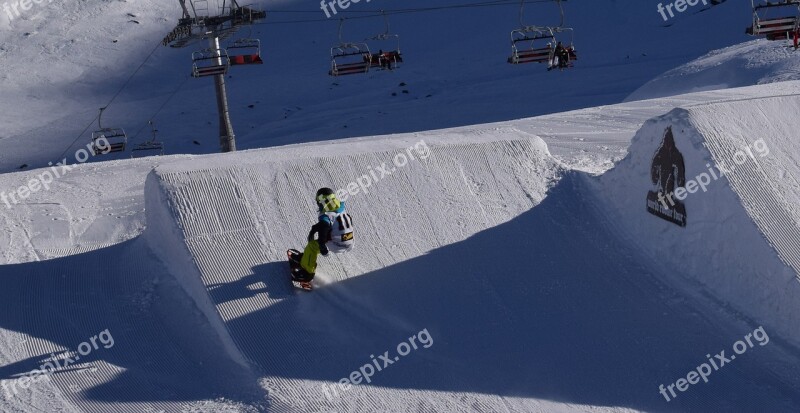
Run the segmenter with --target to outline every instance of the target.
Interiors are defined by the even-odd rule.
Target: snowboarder
[[[290,260],[295,260],[299,265],[298,271],[292,271],[292,279],[300,283],[303,288],[310,289],[310,281],[314,278],[317,266],[317,260],[319,253],[326,257],[330,252],[341,253],[352,250],[354,243],[352,220],[349,214],[345,210],[345,203],[338,200],[333,190],[329,188],[322,188],[317,191],[316,202],[320,213],[318,222],[312,226],[308,236],[308,243],[302,254],[293,256],[290,253]]]

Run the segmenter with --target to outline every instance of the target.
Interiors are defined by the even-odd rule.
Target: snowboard
[[[304,275],[304,271],[300,264],[300,260],[302,253],[295,249],[288,249],[287,252],[288,262],[289,260],[291,282],[296,286],[306,291],[312,291],[313,287],[310,281],[299,281],[295,278]]]

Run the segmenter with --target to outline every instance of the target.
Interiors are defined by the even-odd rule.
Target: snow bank
[[[772,42],[760,39],[716,50],[681,66],[670,70],[641,86],[626,98],[625,102],[673,96],[680,94],[764,84],[800,79],[800,73],[797,69],[800,58],[791,48],[787,47],[787,42]]]
[[[794,177],[798,176],[797,149],[792,141],[800,124],[795,115],[800,109],[800,97],[789,96],[716,103],[676,110],[646,122],[634,138],[628,156],[600,179],[597,187],[599,199],[608,207],[612,225],[660,265],[664,277],[673,277],[680,274],[700,284],[725,305],[733,308],[796,344],[800,343],[800,332],[795,327],[800,321],[800,256],[796,247],[800,244],[798,203],[799,185]],[[682,227],[649,213],[646,207],[647,196],[656,186],[651,178],[651,167],[656,163],[655,156],[663,142],[668,128],[672,131],[676,148],[682,154],[685,171],[686,189],[694,189],[685,197],[686,226]],[[680,163],[675,155],[672,162],[655,172],[669,174]],[[729,171],[724,177],[720,169]]]

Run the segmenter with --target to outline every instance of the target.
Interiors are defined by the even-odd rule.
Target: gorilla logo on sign
[[[674,192],[678,188],[686,185],[684,158],[677,148],[671,127],[667,127],[661,145],[654,155],[651,168],[651,180],[654,187],[647,195],[647,211],[654,215],[683,227],[687,225],[686,210],[684,203],[679,200],[675,199]]]

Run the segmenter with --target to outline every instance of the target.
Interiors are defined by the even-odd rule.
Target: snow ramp
[[[616,231],[642,250],[655,263],[663,267],[665,276],[692,281],[692,288],[701,291],[797,345],[800,341],[800,273],[800,168],[797,140],[800,123],[796,115],[800,109],[800,96],[793,95],[719,102],[676,109],[665,115],[648,121],[634,137],[627,157],[594,185]],[[672,199],[656,197],[663,178],[686,182],[685,192],[675,191]]]
[[[339,343],[315,342],[320,332],[372,330],[390,338],[413,329],[406,321],[375,312],[380,304],[343,286],[326,294],[326,287],[417,257],[507,221],[538,204],[561,173],[540,139],[491,140],[479,132],[472,136],[461,136],[456,145],[450,135],[426,140],[396,140],[293,147],[238,153],[236,166],[218,165],[198,171],[192,162],[159,167],[147,178],[146,191],[148,230],[146,236],[212,323],[234,358],[247,359],[263,368],[266,376],[286,371],[288,361],[295,372],[323,369],[325,364],[338,374],[350,373],[333,366],[362,366],[364,360],[346,361],[358,354],[352,347],[374,352],[397,339],[381,340],[337,334]],[[334,255],[322,260],[311,298],[322,297],[321,301],[292,306],[280,303],[297,300],[288,278],[287,248],[303,249],[310,226],[317,221],[313,195],[322,185],[353,191],[344,199],[357,226],[356,251],[348,255]],[[326,400],[317,384],[312,390],[316,399],[307,400],[309,383],[292,376],[263,383],[267,389],[290,389],[273,401],[279,406],[306,410]],[[366,405],[379,412],[397,409],[389,398],[384,402],[356,388],[346,399],[353,410]],[[299,346],[315,356],[285,360],[279,346]],[[408,397],[424,404],[429,395],[413,394]],[[322,377],[333,382],[339,377]],[[320,360],[318,354],[326,355],[327,360]]]
[[[145,222],[143,182],[157,159],[75,166],[71,176],[52,182],[52,188],[31,194],[26,203],[2,208],[2,264],[0,268],[0,300],[4,307],[0,315],[0,405],[1,412],[84,412],[98,413],[183,412],[251,412],[264,395],[253,376],[223,355],[219,342],[207,338],[198,342],[197,336],[212,337],[205,318],[198,315],[196,307],[138,234]],[[34,170],[1,176],[3,190],[26,184],[44,170]]]
[[[259,373],[259,385],[269,392],[270,411],[421,412],[661,411],[719,409],[794,411],[800,403],[795,372],[800,364],[777,343],[754,352],[727,373],[667,403],[658,392],[658,384],[668,384],[704,360],[704,353],[727,345],[755,327],[724,309],[677,293],[663,283],[664,269],[626,240],[609,231],[596,177],[563,169],[550,155],[542,141],[512,128],[461,134],[446,132],[279,148],[203,158],[158,166],[148,177],[145,192],[148,227],[145,238],[207,317],[232,358],[242,360]],[[302,247],[317,213],[312,196],[321,185],[360,191],[346,200],[356,228],[356,248],[351,254],[322,257],[313,292],[306,293],[290,287],[285,250]],[[341,387],[342,378],[359,379],[360,385]]]

